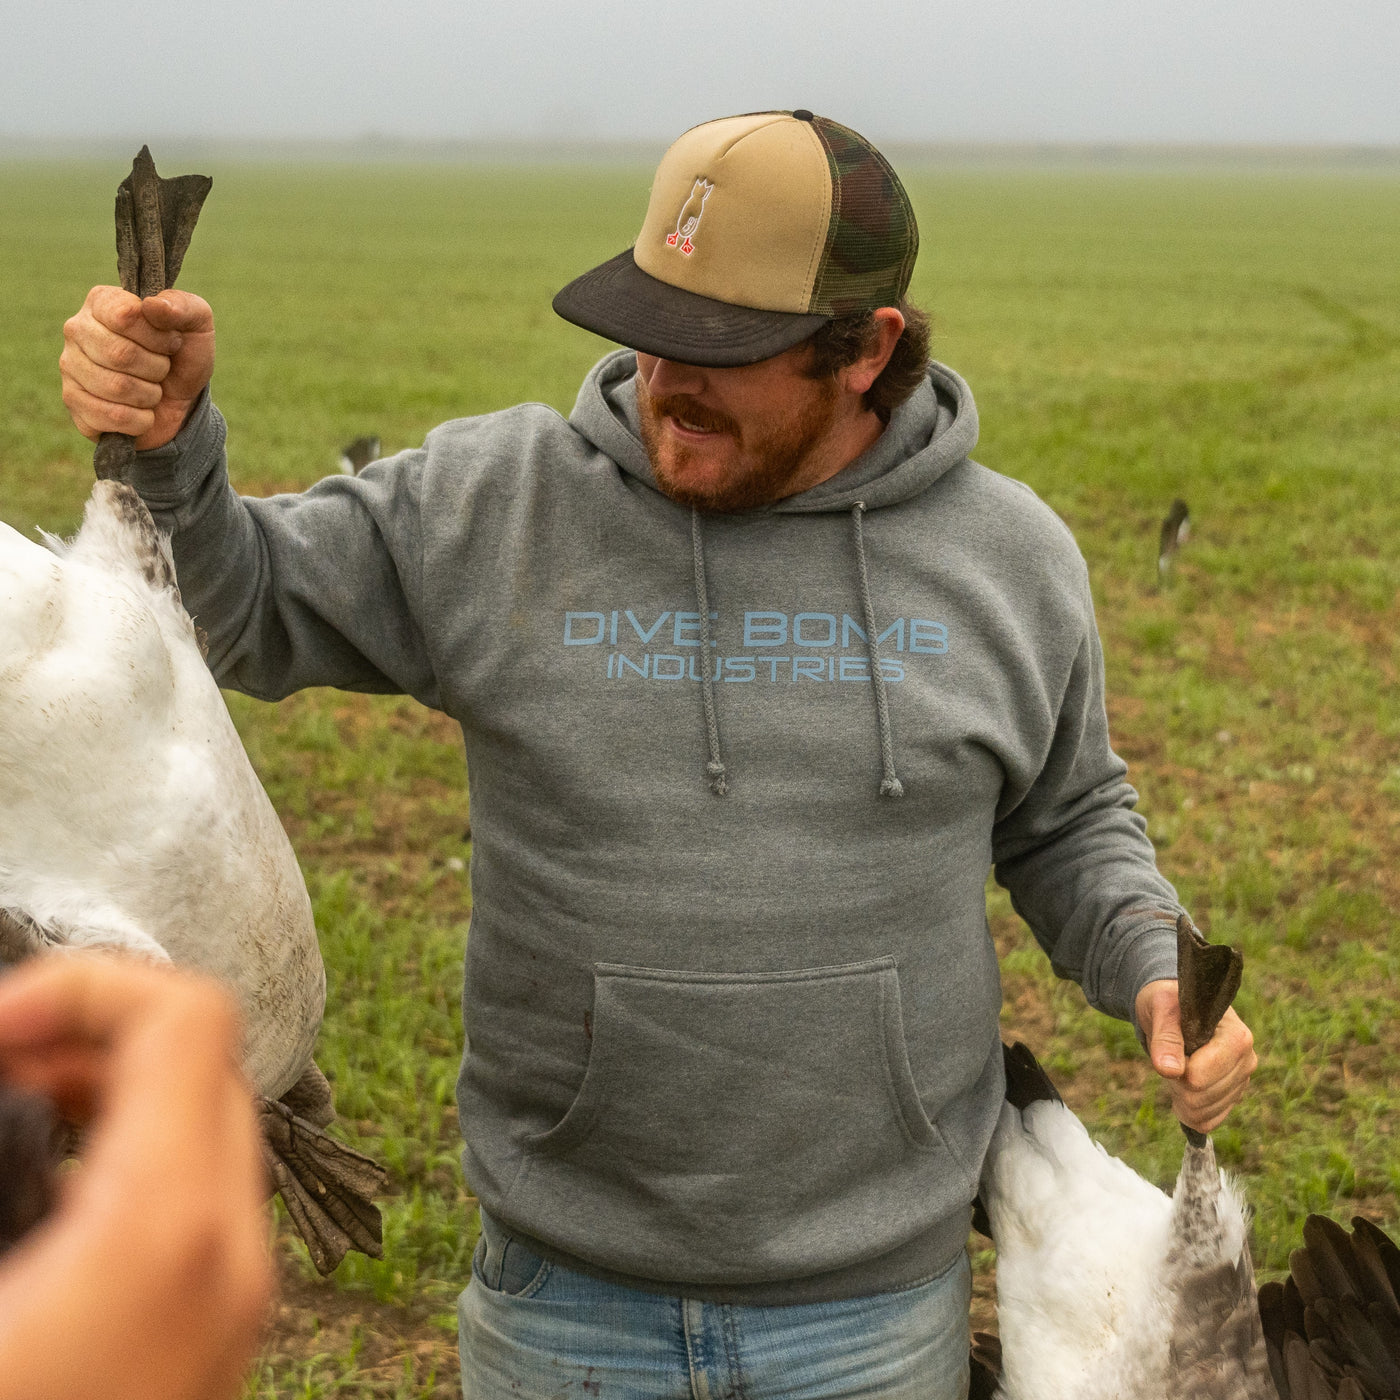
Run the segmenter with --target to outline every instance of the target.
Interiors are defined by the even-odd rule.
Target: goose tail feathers
[[[1021,1041],[1011,1046],[1003,1045],[1003,1055],[1006,1083],[1005,1099],[1016,1108],[1023,1110],[1035,1102],[1044,1101],[1063,1103],[1062,1097],[1030,1049]]]
[[[138,572],[149,587],[156,591],[170,590],[178,596],[175,571],[168,537],[156,526],[148,508],[133,488],[119,481],[97,481],[90,494],[79,533],[67,547],[67,558],[98,565],[114,573]]]

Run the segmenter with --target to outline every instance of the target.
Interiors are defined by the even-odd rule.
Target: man
[[[185,599],[210,633],[210,662],[221,681],[269,698],[312,684],[410,693],[462,721],[473,799],[473,921],[463,1006],[469,1045],[458,1087],[467,1177],[482,1201],[483,1239],[460,1311],[464,1387],[471,1400],[559,1394],[567,1382],[603,1396],[958,1396],[967,1384],[968,1208],[1002,1095],[998,975],[983,896],[991,866],[1056,963],[1105,1012],[1137,1021],[1186,1121],[1213,1127],[1242,1093],[1254,1063],[1248,1033],[1233,1015],[1184,1072],[1174,996],[1176,895],[1160,875],[1106,730],[1100,655],[1084,565],[1066,529],[1029,491],[971,462],[977,419],[967,385],[927,357],[927,322],[904,301],[918,245],[909,199],[883,157],[853,131],[800,110],[729,118],[687,131],[662,160],[638,243],[560,292],[559,313],[629,346],[594,367],[567,422],[537,404],[442,426],[417,450],[293,497],[242,501],[226,486],[222,423],[204,391],[212,370],[212,316],[199,298],[171,292],[145,302],[97,288],[67,328],[64,398],[83,432],[127,431],[145,450],[137,486],[173,538]]]
[[[250,1089],[237,1064],[241,1032],[235,1007],[226,992],[202,977],[103,955],[73,953],[35,959],[0,979],[0,1079],[57,1099],[68,1114],[88,1124],[81,1168],[65,1181],[57,1209],[0,1262],[0,1400],[231,1400],[239,1394],[271,1292],[266,1181]]]

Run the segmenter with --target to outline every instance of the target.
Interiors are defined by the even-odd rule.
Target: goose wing
[[[1290,1277],[1282,1283],[1269,1283],[1259,1289],[1259,1305],[1272,1374],[1281,1400],[1396,1400],[1400,1391],[1400,1250],[1381,1229],[1360,1217],[1353,1218],[1351,1233],[1324,1217],[1313,1215],[1304,1224],[1304,1246],[1292,1254]]]

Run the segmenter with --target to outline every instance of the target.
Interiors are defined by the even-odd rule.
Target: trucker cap
[[[834,121],[800,110],[728,117],[693,127],[670,147],[657,170],[642,230],[634,246],[574,280],[554,297],[553,308],[564,319],[649,355],[707,367],[739,366],[768,358],[802,341],[833,316],[897,304],[907,289],[918,249],[918,230],[907,194],[885,158],[863,137]]]

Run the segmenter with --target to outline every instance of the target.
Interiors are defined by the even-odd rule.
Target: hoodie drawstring
[[[878,633],[871,595],[862,526],[865,502],[858,502],[852,507],[851,516],[868,657],[874,694],[882,773],[879,791],[882,797],[898,798],[904,796],[904,788],[896,773],[886,685],[880,662]],[[726,767],[721,754],[714,685],[717,667],[712,651],[711,622],[705,569],[701,515],[692,507],[691,520],[695,596],[700,619],[702,694],[709,753],[706,771],[710,787],[717,796],[725,796],[728,791]]]
[[[721,755],[714,689],[715,661],[712,652],[701,522],[698,510],[692,507],[691,522],[695,590],[697,606],[700,615],[702,692],[709,749],[709,760],[706,766],[712,792],[719,797],[727,794],[726,769]]]
[[[904,789],[895,771],[892,738],[885,682],[880,663],[877,629],[870,589],[862,526],[866,505],[858,501],[852,508],[851,515],[858,572],[860,596],[867,637],[867,647],[871,677],[875,695],[877,725],[882,766],[881,796],[895,798],[904,796]]]

